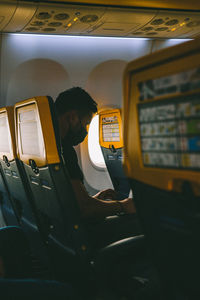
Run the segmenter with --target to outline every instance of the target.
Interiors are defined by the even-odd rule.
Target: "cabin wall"
[[[88,91],[98,104],[100,108],[108,106],[118,107],[122,107],[122,79],[124,68],[128,62],[142,56],[167,46],[181,42],[176,40],[162,41],[156,41],[144,39],[132,39],[79,37],[32,35],[3,34],[0,40],[0,57],[1,61],[0,80],[0,106],[12,105],[16,102],[31,97],[43,95],[50,95],[55,99],[60,92],[73,86],[80,86]],[[78,156],[86,179],[88,190],[92,193],[100,189],[113,187],[107,172],[108,171],[96,169],[91,163],[88,155],[87,142],[83,142],[81,147],[77,147]]]

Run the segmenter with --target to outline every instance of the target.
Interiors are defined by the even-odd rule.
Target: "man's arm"
[[[117,197],[117,193],[112,189],[105,189],[107,190],[103,190],[97,193],[97,194],[91,197],[99,199],[104,200],[108,199],[111,200],[115,200]]]
[[[135,207],[131,198],[129,198],[119,201],[106,201],[96,198],[89,196],[84,186],[80,180],[71,180],[71,181],[77,201],[79,205],[82,216],[86,218],[93,217],[103,217],[108,216],[115,215],[122,212],[129,214],[135,213]]]

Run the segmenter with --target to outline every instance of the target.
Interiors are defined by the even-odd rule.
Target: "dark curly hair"
[[[74,87],[60,93],[56,99],[55,104],[55,108],[58,115],[61,115],[67,111],[72,110],[77,110],[81,115],[85,115],[90,112],[96,113],[97,111],[97,104],[92,98],[86,91],[79,87]]]

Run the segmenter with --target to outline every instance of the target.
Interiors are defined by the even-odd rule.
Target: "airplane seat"
[[[21,212],[22,209],[20,203],[16,198],[17,197],[12,197],[12,192],[10,192],[9,187],[10,183],[12,185],[13,178],[15,178],[16,173],[13,167],[13,163],[16,157],[15,144],[14,138],[11,132],[11,128],[13,124],[12,120],[13,114],[13,107],[5,107],[0,109],[0,137],[1,135],[0,144],[0,180],[1,202],[2,212],[7,226],[8,225],[19,225]]]
[[[31,190],[28,187],[25,174],[21,164],[17,157],[16,150],[15,132],[14,123],[14,107],[5,107],[0,110],[1,124],[1,139],[0,143],[1,153],[1,161],[0,159],[2,173],[2,177],[5,181],[5,185],[9,196],[10,202],[3,200],[3,211],[8,211],[12,211],[12,219],[7,217],[8,214],[5,215],[7,225],[13,225],[20,226],[28,237],[33,249],[33,262],[35,269],[33,276],[37,276],[42,277],[47,275],[47,260],[46,262],[46,266],[41,265],[40,255],[44,258],[46,257],[44,246],[41,235],[38,229],[38,222],[34,207],[32,200]],[[0,179],[0,186],[3,187],[3,181]]]
[[[0,218],[0,228],[3,227],[4,227],[9,224],[16,225],[18,225],[18,221],[15,209],[10,196],[9,193],[5,180],[2,170],[1,163],[0,166],[0,207],[1,211]]]
[[[127,198],[132,198],[131,189],[129,181],[124,171],[122,161],[123,163],[123,151],[124,145],[122,129],[121,109],[110,109],[108,110],[103,110],[99,112],[99,143],[101,148],[105,163],[113,185],[116,195],[115,199],[120,200]],[[126,215],[120,214],[120,216],[114,216],[106,218],[106,225],[112,226],[118,228],[117,225],[120,221],[124,217],[123,224],[127,224],[125,229],[121,224],[121,232],[123,236],[126,231],[126,237],[135,235],[139,235],[143,234],[137,214]],[[112,234],[113,241],[115,241],[115,234]],[[120,237],[119,230],[115,230]],[[99,228],[102,229],[102,226]]]
[[[88,241],[87,232],[82,221],[79,208],[77,203],[67,170],[62,158],[59,138],[59,134],[54,114],[53,101],[50,97],[35,97],[15,104],[16,127],[16,131],[18,150],[18,157],[21,161],[24,167],[30,188],[34,197],[34,202],[40,219],[41,231],[45,239],[49,255],[56,274],[56,279],[74,280],[77,282],[87,285],[86,280],[88,277],[92,278],[93,270],[96,272],[101,272],[102,268],[94,268],[98,265],[97,260],[103,262],[103,249],[101,249],[101,255],[94,251]],[[123,253],[130,253],[130,245],[135,248],[136,238],[134,237],[126,241],[121,241],[116,245],[110,245],[113,255],[117,259],[119,251]],[[140,236],[137,240],[143,240],[144,236]],[[140,242],[142,248],[143,244]]]
[[[163,50],[129,63],[124,74],[124,113],[125,159],[124,164],[133,192],[137,211],[147,240],[147,248],[158,271],[161,282],[161,299],[193,299],[200,296],[199,280],[200,258],[199,260],[200,242],[199,234],[200,226],[200,142],[200,79],[199,75],[200,65],[200,41],[191,41],[184,44]]]
[[[53,108],[53,100],[49,97],[36,97],[15,104],[16,128],[16,132],[18,148],[18,157],[23,165],[28,183],[34,198],[34,202],[39,219],[40,229],[47,248],[48,253],[51,258],[51,263],[57,276],[66,276],[62,272],[66,273],[69,272],[70,264],[74,266],[79,264],[79,259],[83,262],[90,252],[82,225],[79,209],[74,198],[72,187],[70,183],[69,176],[62,161],[60,143],[58,129]]]
[[[199,254],[200,247],[198,234],[199,228],[199,219],[198,215],[199,209],[199,197],[194,197],[192,193],[190,194],[168,192],[164,192],[151,186],[142,184],[134,179],[131,183],[135,191],[136,202],[139,202],[137,208],[144,227],[144,232],[147,240],[148,250],[151,255],[160,274],[164,291],[167,291],[168,300],[176,297],[186,295],[193,298],[187,298],[192,300],[195,295],[200,295],[198,271],[200,267]],[[193,202],[194,207],[192,209],[188,207],[188,202]]]
[[[114,188],[117,193],[117,199],[121,200],[129,197],[130,189],[130,185],[128,180],[124,172],[122,164],[123,156],[123,145],[122,128],[121,113],[119,109],[113,109],[115,110],[110,109],[110,110],[101,111],[99,114],[99,139],[101,148],[107,169],[108,171]]]

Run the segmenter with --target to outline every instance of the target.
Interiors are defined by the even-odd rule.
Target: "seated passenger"
[[[86,218],[92,217],[93,218],[115,215],[122,212],[127,214],[131,214],[135,213],[135,209],[132,198],[127,198],[123,200],[119,201],[114,200],[116,194],[114,190],[110,189],[104,190],[98,193],[94,196],[89,196],[83,184],[83,174],[78,164],[78,161],[76,153],[73,147],[83,142],[87,134],[86,128],[90,123],[94,114],[97,112],[97,104],[86,91],[78,87],[74,87],[59,94],[55,102],[55,108],[57,113],[62,146],[63,150],[63,155],[71,180],[72,185],[79,205],[82,216]],[[103,199],[110,199],[113,201],[106,201]]]

